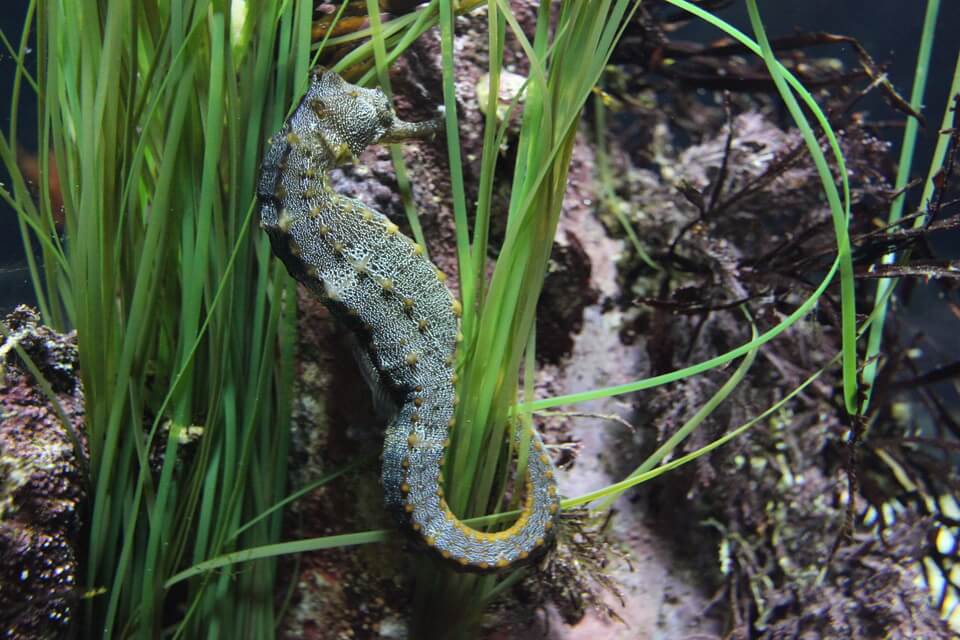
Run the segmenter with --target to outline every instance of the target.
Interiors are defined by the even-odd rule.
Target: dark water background
[[[28,273],[15,212],[4,202],[0,201],[0,316],[4,316],[19,303],[35,304],[35,300]],[[16,64],[4,47],[0,51],[0,124],[6,134],[10,126],[10,102]],[[29,86],[24,83],[19,119],[18,138],[22,144],[31,149],[36,149],[36,101]],[[21,31],[28,3],[24,0],[9,0],[5,3],[5,11],[0,12],[0,29],[16,49],[19,44]],[[9,176],[4,168],[0,165],[0,183],[12,192]],[[32,68],[34,56],[28,56]]]
[[[824,31],[854,36],[867,49],[878,63],[887,65],[891,81],[906,98],[910,93],[925,3],[917,0],[808,0],[800,2],[768,0],[760,3],[763,18],[770,36],[783,35],[798,31]],[[926,115],[930,126],[922,132],[912,171],[913,177],[925,175],[945,103],[958,46],[957,34],[960,29],[960,0],[943,0],[941,8],[926,95]],[[18,303],[34,301],[15,215],[5,203],[0,203],[0,314],[5,314]],[[960,339],[951,328],[956,326],[956,319],[950,315],[943,295],[936,286],[915,286],[906,316],[912,331],[923,332],[937,348],[931,351],[947,354],[960,352]],[[36,105],[27,85],[22,92],[19,142],[30,149],[36,149]],[[0,55],[0,125],[9,128],[9,100],[15,63],[4,50]],[[0,27],[16,47],[27,4],[26,0],[7,0],[0,22]],[[933,239],[932,245],[941,258],[960,258],[960,236],[941,234]],[[714,28],[694,20],[676,36],[693,40],[712,40],[723,35]],[[721,16],[747,33],[751,31],[742,0],[735,0],[731,7],[721,12]],[[874,119],[883,120],[900,117],[889,109],[878,96],[859,105]],[[850,67],[856,63],[850,47],[835,45],[815,51],[817,55],[842,57]],[[889,132],[895,147],[899,142],[899,132]],[[0,180],[9,185],[8,177],[0,171]],[[34,67],[34,58],[31,54],[27,65]],[[908,203],[907,211],[917,203]],[[955,291],[954,302],[960,302]]]

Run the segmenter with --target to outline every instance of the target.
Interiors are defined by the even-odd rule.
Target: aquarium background
[[[34,304],[35,300],[24,256],[23,247],[15,212],[4,202],[0,202],[0,314],[5,315],[17,305],[23,303]],[[10,100],[16,64],[5,47],[0,52],[0,124],[5,130],[10,128]],[[19,144],[33,151],[36,147],[36,100],[28,86],[26,91],[21,92],[21,118],[18,130]],[[27,0],[11,0],[5,3],[5,10],[0,15],[0,29],[15,48],[19,42],[23,23],[28,4]],[[0,167],[0,182],[6,185],[10,182],[4,169]],[[33,70],[36,62],[32,55],[28,62]]]
[[[815,0],[802,3],[766,2],[761,4],[762,16],[772,37],[799,31],[817,31],[848,35],[858,39],[878,64],[885,66],[895,88],[908,99],[912,84],[918,44],[926,3],[903,0],[850,1]],[[921,131],[912,171],[914,177],[925,175],[950,83],[950,77],[957,53],[956,31],[960,24],[960,2],[942,2],[926,93],[927,128]],[[923,368],[945,364],[950,353],[960,347],[942,286],[913,286],[898,316],[912,334],[924,334],[928,348],[920,355],[918,364]],[[6,203],[0,201],[0,314],[5,314],[20,303],[35,303],[15,214]],[[36,148],[36,100],[27,86],[21,92],[21,117],[18,135],[19,145],[32,154]],[[9,128],[9,103],[15,62],[4,49],[0,54],[0,124]],[[0,26],[14,47],[18,43],[28,0],[10,0],[0,20]],[[876,90],[857,106],[871,121],[903,120],[902,115],[893,111]],[[935,234],[929,242],[940,259],[960,259],[960,232]],[[721,37],[715,28],[692,19],[676,37],[698,41],[708,41]],[[747,33],[751,32],[743,1],[735,0],[719,15]],[[810,56],[839,57],[850,67],[857,63],[849,46],[833,45],[809,50]],[[887,128],[879,131],[897,148],[902,133],[899,129]],[[941,390],[949,397],[956,396],[951,384]],[[908,200],[905,212],[918,204]],[[0,168],[0,181],[7,182],[7,177]],[[36,61],[30,56],[26,62],[33,68]],[[960,304],[960,295],[953,292],[954,302]]]
[[[857,39],[879,65],[885,67],[894,87],[909,101],[926,3],[907,0],[815,0],[801,3],[759,2],[769,37],[799,32],[824,32],[851,36]],[[941,2],[925,97],[924,113],[928,126],[920,131],[912,168],[912,179],[926,175],[950,85],[952,72],[958,53],[957,31],[960,27],[960,1]],[[940,286],[913,286],[902,319],[913,334],[922,333],[944,357],[960,348],[960,342]],[[876,90],[858,104],[857,110],[866,112],[868,121],[904,120],[903,116],[888,106]],[[960,259],[960,232],[941,232],[930,236],[930,247],[940,259]],[[734,0],[729,8],[717,13],[749,35],[751,31],[744,1]],[[810,57],[833,56],[841,58],[848,67],[856,64],[855,54],[846,44],[808,49]],[[717,37],[715,29],[699,21],[693,21],[677,35],[692,40],[709,40]],[[886,128],[877,133],[890,141],[897,153],[902,133],[900,129]],[[919,359],[922,366],[937,366],[939,359],[932,351]],[[907,200],[904,213],[910,213],[918,204],[916,198]],[[951,385],[944,385],[943,392],[951,396],[955,395]],[[960,302],[960,296],[953,292],[953,302]]]
[[[841,1],[835,0],[814,0],[801,3],[765,2],[760,6],[770,36],[784,35],[796,31],[820,31],[854,36],[866,48],[878,63],[887,67],[891,82],[905,96],[909,96],[916,59],[917,42],[921,28],[925,3],[906,0]],[[942,2],[926,95],[927,115],[930,126],[921,132],[913,172],[915,176],[925,173],[927,160],[932,152],[936,130],[947,96],[951,72],[957,53],[956,31],[960,26],[960,2]],[[0,202],[0,313],[6,313],[18,303],[32,303],[34,299],[25,265],[22,245],[15,215],[6,203]],[[927,287],[916,287],[911,303],[912,315],[919,328],[938,338],[949,338],[944,317],[929,313],[931,308],[944,306],[936,293]],[[36,149],[35,100],[27,87],[21,94],[22,106],[18,138],[21,145],[31,152]],[[28,0],[8,0],[0,20],[0,27],[15,47],[19,39]],[[4,49],[0,54],[0,123],[9,128],[9,100],[15,63]],[[943,258],[960,258],[960,234],[937,234],[932,240],[933,249]],[[876,121],[898,117],[876,92],[859,105]],[[691,40],[709,40],[718,38],[720,34],[710,26],[693,19],[678,35]],[[750,29],[743,1],[734,0],[720,15],[747,33]],[[848,65],[856,63],[849,46],[836,45],[811,51],[811,55],[841,57]],[[899,140],[899,131],[889,129],[884,132],[896,146]],[[0,181],[7,181],[0,169]],[[27,62],[33,67],[35,62],[31,57]]]
[[[878,64],[887,66],[892,84],[905,96],[909,95],[925,3],[906,0],[855,1],[819,0],[803,3],[787,3],[768,0],[760,5],[770,36],[786,35],[794,31],[822,31],[856,37]],[[924,352],[916,359],[919,369],[927,370],[954,360],[960,343],[956,333],[956,320],[945,303],[945,295],[951,295],[954,303],[960,303],[957,290],[947,294],[944,287],[913,279],[907,309],[897,309],[893,316],[907,334],[923,334]],[[925,175],[936,132],[947,97],[947,91],[958,45],[956,31],[960,23],[960,1],[941,2],[940,20],[926,93],[928,128],[921,132],[912,172],[914,177]],[[32,303],[34,299],[25,262],[20,233],[14,212],[0,201],[0,314],[5,314],[19,303]],[[19,144],[30,154],[36,150],[36,103],[27,86],[21,94],[21,115],[18,137]],[[0,28],[15,47],[19,39],[27,0],[7,0],[7,10],[0,18]],[[14,62],[5,51],[0,51],[0,126],[9,127],[9,104]],[[857,106],[872,120],[903,120],[902,116],[889,108],[877,92]],[[960,259],[960,234],[941,233],[931,239],[932,248],[940,258]],[[718,38],[720,34],[707,25],[692,20],[677,36],[684,39],[706,41]],[[750,30],[742,0],[735,0],[719,14],[749,34]],[[811,57],[839,56],[850,67],[856,62],[848,46],[834,45],[808,51]],[[938,391],[950,401],[954,409],[960,406],[951,385],[945,383]],[[885,129],[880,135],[887,135],[895,150],[901,136],[899,129]],[[907,201],[907,213],[918,203]],[[32,54],[26,62],[33,68],[35,64]],[[910,336],[902,336],[902,342],[910,343]],[[0,175],[0,182],[8,182],[5,175]]]

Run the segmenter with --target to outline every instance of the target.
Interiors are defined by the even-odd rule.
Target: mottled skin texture
[[[503,531],[488,534],[468,528],[452,513],[443,496],[440,475],[456,404],[454,357],[459,334],[460,306],[444,283],[446,278],[424,255],[423,249],[403,234],[387,218],[358,201],[339,195],[330,186],[327,172],[338,164],[351,161],[371,144],[430,138],[439,130],[438,122],[409,123],[398,120],[384,92],[350,85],[333,72],[314,72],[308,91],[281,130],[272,139],[262,167],[258,191],[261,207],[261,225],[269,233],[274,251],[294,277],[319,296],[338,319],[355,332],[382,387],[394,397],[400,408],[385,434],[382,476],[385,503],[401,523],[416,532],[424,543],[442,557],[469,571],[489,571],[510,567],[534,557],[548,546],[559,507],[553,465],[536,433],[531,441],[523,512],[514,525]]]

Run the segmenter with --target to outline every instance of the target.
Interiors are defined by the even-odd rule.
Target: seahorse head
[[[368,89],[349,84],[333,71],[317,69],[312,73],[310,86],[304,99],[318,118],[322,127],[331,130],[340,141],[348,146],[353,155],[359,155],[366,147],[379,141],[390,128],[397,118],[389,100],[380,88]]]

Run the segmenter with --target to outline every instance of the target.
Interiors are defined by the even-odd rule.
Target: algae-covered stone
[[[83,391],[76,376],[78,360],[74,335],[61,335],[40,324],[36,311],[21,305],[5,319],[5,338],[0,350],[2,373],[0,380],[0,627],[9,638],[60,638],[69,628],[78,597],[76,546],[82,524],[82,508],[86,497],[84,476],[87,462],[86,444],[83,429]],[[48,384],[46,393],[31,371],[38,371]],[[52,393],[64,415],[59,414],[47,393]]]

